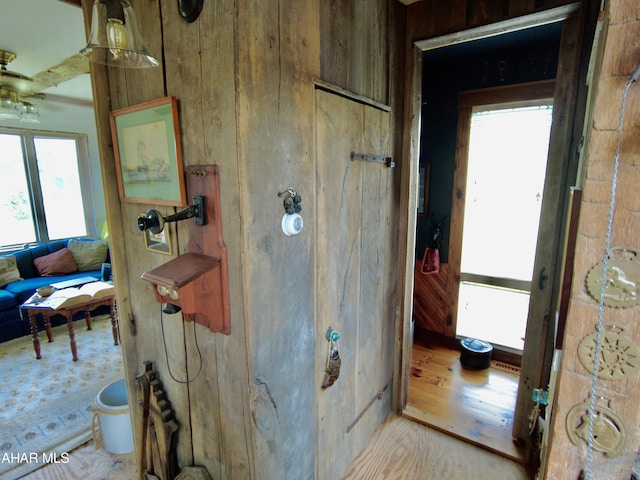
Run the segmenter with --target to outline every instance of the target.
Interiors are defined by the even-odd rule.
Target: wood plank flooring
[[[529,479],[523,466],[515,462],[410,420],[391,414],[376,432],[341,480],[495,480],[501,479],[524,480]]]
[[[413,350],[411,375],[409,381],[409,405],[404,414],[407,419],[391,414],[379,428],[342,478],[346,480],[428,480],[432,479],[469,480],[497,479],[524,480],[528,478],[524,467],[516,462],[521,460],[521,454],[511,440],[511,429],[518,382],[518,371],[492,361],[492,368],[481,371],[464,370],[459,364],[459,352],[441,347],[415,342]],[[96,450],[90,443],[72,452],[69,463],[49,465],[25,477],[29,480],[77,479],[92,480],[107,478],[114,480],[136,480],[135,462],[132,455],[111,455],[103,450]]]
[[[404,416],[519,462],[523,462],[523,453],[514,443],[511,436],[519,378],[519,368],[493,361],[490,368],[483,370],[472,370],[462,367],[459,360],[461,352],[420,340],[415,342],[412,351],[408,403]]]
[[[117,455],[108,453],[103,449],[96,449],[92,441],[70,452],[67,463],[48,464],[41,468],[23,477],[22,480],[101,480],[105,479],[114,480],[138,480],[134,453]]]

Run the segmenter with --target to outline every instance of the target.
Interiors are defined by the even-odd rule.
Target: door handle
[[[546,267],[543,267],[540,272],[538,280],[538,286],[540,290],[544,290],[545,286],[546,286],[546,282],[548,278],[548,274],[546,272]]]

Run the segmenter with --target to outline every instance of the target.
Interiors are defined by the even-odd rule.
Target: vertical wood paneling
[[[321,79],[348,89],[350,65],[348,61],[351,41],[350,26],[352,22],[350,0],[338,0],[327,2],[320,2],[320,30],[322,48],[321,55]]]
[[[321,392],[318,401],[318,419],[319,429],[317,478],[337,478],[347,467],[388,413],[390,394],[385,391],[390,387],[395,316],[384,306],[395,305],[393,285],[395,264],[389,261],[385,249],[389,244],[390,230],[382,227],[388,224],[388,194],[394,170],[383,164],[350,160],[351,152],[390,155],[390,113],[322,90],[316,90],[316,105],[318,212],[317,278],[316,285],[318,331],[326,331],[329,326],[341,332],[340,347],[342,362],[340,376],[334,385]],[[317,348],[318,384],[322,382],[329,345],[326,341]],[[322,462],[321,458],[330,458],[332,462]]]
[[[163,58],[164,62],[166,95],[176,96],[178,105],[183,164],[187,166],[199,163],[198,159],[202,158],[203,140],[199,133],[202,127],[202,106],[198,99],[201,92],[201,85],[199,57],[194,54],[194,47],[199,50],[199,23],[187,24],[177,14],[175,2],[160,0],[162,14],[162,33],[165,38],[180,38],[181,42],[163,42]],[[168,388],[169,399],[174,403],[181,429],[177,447],[180,464],[193,464],[194,448],[198,443],[193,441],[199,427],[204,427],[213,432],[218,432],[218,413],[216,408],[205,418],[200,421],[193,421],[193,409],[198,410],[198,404],[192,406],[188,398],[200,389],[201,396],[212,395],[208,380],[215,383],[215,370],[208,372],[208,376],[196,379],[196,383],[186,383],[195,377],[201,361],[204,368],[212,363],[213,357],[208,354],[209,348],[196,349],[194,345],[196,341],[207,346],[213,339],[213,335],[204,328],[184,322],[182,315],[164,315],[165,337],[173,341],[180,339],[180,346],[169,358],[169,365],[173,375],[181,384],[172,380]],[[173,251],[178,255],[185,252],[188,239],[188,226],[185,221],[173,224],[177,249]],[[215,459],[219,457],[218,435],[208,441],[211,454]],[[165,386],[170,380],[164,379]]]
[[[319,76],[318,2],[241,0],[237,2],[237,98],[240,205],[243,263],[243,293],[246,313],[250,363],[251,413],[254,424],[253,446],[257,478],[305,479],[311,476],[314,468],[315,420],[314,344],[318,339],[314,326],[313,305],[313,259],[311,242],[314,237],[313,110],[312,78]],[[283,210],[282,199],[276,194],[292,186],[302,197],[304,229],[298,236],[286,237],[280,227]]]
[[[237,136],[238,126],[236,110],[235,74],[236,4],[233,0],[205,2],[200,20],[200,58],[202,81],[202,90],[197,100],[202,104],[202,130],[198,133],[202,138],[204,149],[200,162],[207,164],[218,164],[220,173],[223,238],[227,247],[228,274],[231,316],[231,335],[215,335],[211,362],[207,371],[215,372],[204,391],[200,390],[190,393],[193,399],[209,398],[218,409],[220,458],[213,458],[209,445],[216,442],[211,437],[217,433],[210,431],[203,419],[213,416],[211,402],[192,401],[192,420],[194,432],[194,463],[207,466],[212,475],[219,469],[221,478],[252,478],[254,474],[253,456],[251,450],[251,417],[247,409],[238,406],[249,404],[248,379],[248,362],[242,281],[242,252],[238,241],[241,235],[239,212],[240,196],[238,181]]]
[[[360,305],[357,360],[356,413],[360,417],[355,425],[355,452],[359,452],[386,416],[389,406],[388,401],[382,402],[376,396],[387,387],[392,379],[387,366],[392,364],[393,331],[390,327],[395,319],[393,315],[387,317],[386,305],[395,303],[393,297],[388,295],[386,284],[392,281],[393,276],[388,263],[387,239],[390,231],[387,227],[389,184],[395,170],[380,163],[364,163],[362,170],[361,244]],[[368,106],[361,106],[364,111],[363,126],[363,152],[387,156],[391,154],[390,113]]]
[[[391,378],[393,321],[396,313],[397,277],[392,249],[397,248],[392,207],[397,200],[392,171],[376,164],[363,175],[362,165],[352,165],[347,151],[351,188],[338,191],[344,205],[326,192],[324,203],[343,209],[352,225],[342,231],[344,254],[333,258],[334,270],[324,281],[342,301],[340,315],[326,314],[325,297],[315,297],[316,263],[327,263],[326,257],[316,257],[317,244],[332,242],[335,229],[325,234],[325,240],[316,238],[316,228],[333,224],[316,215],[316,170],[313,78],[323,78],[384,104],[390,99],[390,61],[389,2],[321,2],[238,0],[205,2],[201,17],[191,25],[181,20],[173,0],[133,0],[149,50],[163,62],[161,68],[144,71],[105,70],[102,84],[108,99],[97,111],[108,120],[108,111],[173,94],[178,101],[184,165],[219,164],[221,178],[223,234],[228,250],[231,317],[231,336],[215,335],[196,325],[197,342],[204,368],[193,384],[174,383],[164,360],[163,326],[171,372],[179,381],[194,377],[200,361],[192,324],[183,322],[181,315],[161,315],[148,283],[140,280],[140,274],[170,259],[145,250],[135,219],[150,207],[168,215],[176,209],[119,202],[111,163],[104,181],[113,187],[109,204],[117,282],[121,291],[120,309],[130,390],[143,360],[153,360],[181,424],[178,443],[179,464],[203,464],[214,478],[306,479],[315,477],[317,464],[327,465],[325,451],[339,459],[326,478],[338,478],[388,411],[388,393],[368,407],[347,437],[344,432]],[[337,326],[346,339],[344,372],[339,381],[351,389],[347,399],[338,398],[340,425],[326,450],[318,449],[317,405],[338,391],[320,392],[316,353],[328,344],[317,326],[326,321]],[[391,114],[378,110],[370,120],[358,119],[356,140],[364,150],[362,125],[371,124],[367,148],[390,154],[400,130],[389,133]],[[293,186],[302,196],[304,231],[293,238],[281,233],[282,199],[275,194]],[[188,224],[170,225],[175,255],[185,252],[188,241]],[[123,315],[136,318],[137,336],[127,330]],[[326,158],[320,170],[331,177],[334,158]],[[336,130],[332,140],[343,141],[351,125]],[[329,426],[335,418],[331,399],[327,417]],[[400,92],[403,81],[396,71],[394,88]],[[102,150],[112,156],[110,141],[104,140]],[[368,219],[361,225],[362,205],[366,206]],[[353,294],[340,290],[343,285],[353,285]],[[366,289],[359,289],[362,277],[366,277]],[[89,13],[91,0],[85,0],[84,10]],[[355,361],[362,345],[363,361]],[[330,190],[340,186],[329,181]]]
[[[330,326],[341,334],[339,343],[342,362],[340,376],[334,385],[319,392],[317,404],[318,413],[317,478],[338,478],[354,457],[353,432],[347,434],[347,429],[357,414],[356,398],[358,341],[361,248],[360,239],[360,227],[362,192],[362,162],[351,162],[350,157],[351,151],[361,151],[364,146],[362,139],[364,115],[361,105],[321,90],[316,90],[317,182],[317,219],[318,223],[316,275],[317,295],[317,330],[324,333]],[[329,347],[327,340],[318,344],[317,355],[318,373],[316,377],[316,390],[321,385]]]
[[[136,226],[137,217],[153,205],[138,205],[130,203],[120,203],[115,196],[109,200],[108,214],[112,258],[118,293],[118,312],[121,323],[121,336],[124,347],[128,388],[132,392],[134,376],[142,370],[142,361],[153,360],[182,426],[179,434],[181,451],[190,459],[191,439],[188,416],[189,407],[183,388],[171,381],[169,372],[164,361],[164,345],[161,321],[160,307],[154,299],[149,284],[140,280],[140,274],[159,265],[167,260],[165,256],[148,252],[145,248],[141,235]],[[108,78],[108,102],[96,107],[96,116],[108,120],[109,111],[166,96],[162,69],[132,70],[98,67],[97,70],[105,71]],[[159,2],[144,2],[138,0],[130,3],[138,13],[138,21],[149,51],[159,59],[163,59],[160,7]],[[184,371],[184,347],[182,325],[165,317],[167,352],[173,370],[180,376]],[[103,163],[114,163],[112,145],[101,149]],[[110,168],[103,178],[105,185],[116,185],[115,171]],[[90,7],[84,4],[85,15],[90,16]],[[130,318],[135,320],[135,334],[130,322]],[[129,402],[135,415],[135,402]],[[114,209],[120,210],[118,214],[114,214]],[[155,207],[164,212],[163,207]]]
[[[359,0],[355,1],[339,0],[334,2],[321,2],[320,12],[321,38],[322,47],[321,56],[321,78],[354,93],[364,96],[385,104],[389,103],[389,25],[388,2],[384,0],[367,1]]]
[[[468,2],[467,16],[466,21],[468,26],[471,27],[495,22],[504,19],[508,14],[508,0],[477,0]]]

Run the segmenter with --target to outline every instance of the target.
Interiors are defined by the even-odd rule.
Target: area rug
[[[36,360],[31,337],[27,336],[0,344],[0,480],[15,480],[49,462],[64,462],[68,457],[68,452],[91,439],[91,409],[101,389],[124,377],[124,371],[120,346],[114,346],[109,315],[94,317],[92,331],[87,330],[84,321],[74,322],[79,361],[72,361],[66,325],[53,328],[54,342],[48,343],[44,332],[40,335],[42,359]]]

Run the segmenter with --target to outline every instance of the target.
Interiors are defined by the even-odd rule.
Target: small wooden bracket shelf
[[[226,248],[222,236],[219,177],[218,166],[191,166],[186,169],[187,191],[190,196],[199,196],[207,198],[204,203],[206,224],[202,225],[191,222],[187,252],[152,270],[142,274],[142,278],[152,284],[158,302],[180,306],[186,321],[194,321],[209,328],[213,332],[230,334],[230,326],[227,259]]]

